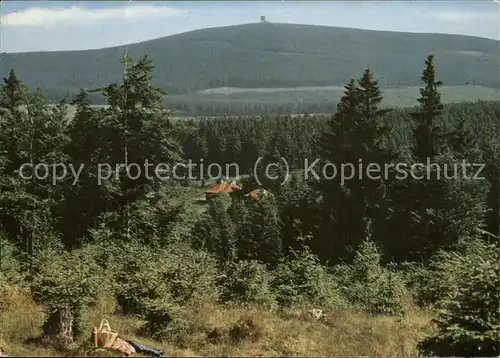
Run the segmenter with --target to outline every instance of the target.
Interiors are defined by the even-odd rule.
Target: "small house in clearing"
[[[271,192],[262,188],[258,188],[258,189],[253,190],[246,194],[245,197],[249,198],[253,198],[253,199],[258,201],[262,199],[263,198],[273,198],[274,196]]]
[[[224,193],[228,195],[231,195],[234,191],[243,189],[242,188],[242,187],[238,185],[233,181],[227,180],[221,180],[209,189],[205,191],[206,200],[207,200],[213,197],[219,193]]]

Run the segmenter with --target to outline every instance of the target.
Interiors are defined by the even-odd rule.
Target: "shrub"
[[[184,304],[200,300],[214,300],[218,298],[217,282],[219,275],[215,259],[205,252],[192,249],[185,245],[175,245],[163,250],[154,251],[140,246],[134,247],[133,253],[126,255],[118,279],[119,284],[116,288],[118,302],[124,313],[147,314],[147,303],[152,300],[170,298],[174,304]]]
[[[403,282],[405,287],[409,290],[410,295],[415,303],[422,307],[427,307],[436,301],[429,296],[429,286],[434,278],[434,272],[430,268],[428,264],[412,262],[404,262],[402,263],[389,263],[388,266],[389,269],[398,273]]]
[[[464,259],[468,258],[473,260],[478,257],[486,257],[490,253],[480,241],[474,240],[459,251],[447,251],[441,250],[434,255],[426,270],[421,270],[421,274],[420,279],[422,283],[418,292],[418,297],[420,302],[433,305],[438,303],[444,297],[448,297],[456,292],[461,282],[469,273],[469,268],[465,265],[457,265],[457,254]]]
[[[16,296],[9,294],[19,289],[26,290],[25,280],[25,275],[21,270],[21,265],[20,260],[17,259],[16,254],[16,249],[14,245],[9,244],[4,238],[3,240],[0,232],[0,312],[9,310],[9,309],[15,302]]]
[[[243,341],[247,340],[253,342],[255,342],[261,339],[263,335],[263,330],[259,325],[255,323],[253,319],[248,317],[241,317],[229,330],[229,338],[233,344],[237,344]]]
[[[308,246],[303,243],[301,251],[290,250],[291,257],[277,266],[273,287],[277,295],[278,303],[283,306],[288,306],[306,304],[336,307],[345,305],[344,301],[338,293],[334,279],[321,264],[318,257],[312,253]],[[302,237],[298,239],[303,242],[311,237]]]
[[[7,240],[2,237],[0,232],[0,256],[1,260],[0,265],[0,296],[3,296],[2,292],[7,289],[7,284],[23,284],[24,276],[21,271],[21,266],[20,261],[16,257],[16,251],[15,247],[7,242]]]
[[[396,314],[403,313],[405,309],[410,302],[410,294],[404,285],[404,281],[400,274],[383,267],[380,265],[381,255],[376,245],[371,240],[365,240],[356,252],[354,260],[351,265],[341,265],[336,268],[336,275],[341,287],[341,291],[349,301],[366,311],[373,314]]]
[[[144,318],[146,319],[146,323],[141,330],[146,333],[156,340],[168,340],[179,345],[184,345],[186,339],[193,331],[192,327],[184,317],[183,309],[178,305],[174,303],[170,297],[166,297],[149,300],[144,300],[145,310]]]
[[[203,214],[201,218],[194,226],[191,235],[191,241],[194,247],[206,250],[215,256],[222,262],[233,261],[236,257],[236,250],[235,243],[234,228],[227,212],[227,204],[224,199],[228,195],[221,193],[208,201],[208,208]]]
[[[258,261],[249,260],[251,261],[240,261],[228,264],[222,283],[223,290],[222,301],[231,301],[241,303],[251,303],[263,305],[274,305],[276,298],[271,286],[272,281],[272,277],[264,264]]]
[[[71,347],[73,343],[74,333],[79,333],[79,318],[81,308],[95,300],[98,290],[98,286],[101,281],[99,266],[90,258],[86,248],[71,251],[67,251],[50,248],[40,252],[34,260],[33,271],[31,279],[31,288],[34,298],[46,307],[49,315],[43,327],[45,338],[53,339],[55,343],[60,344],[65,347]]]
[[[499,265],[499,248],[479,243],[474,243],[472,248],[464,254],[448,253],[442,255],[446,258],[441,267],[455,268],[453,285],[447,295],[442,296],[438,302],[439,316],[435,321],[438,329],[438,334],[426,338],[420,342],[419,347],[422,353],[427,355],[450,356],[498,356],[500,352],[499,346],[500,338],[500,317],[499,294],[500,290]]]

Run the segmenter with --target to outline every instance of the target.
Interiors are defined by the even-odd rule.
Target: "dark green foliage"
[[[318,150],[322,157],[324,165],[329,165],[330,171],[318,181],[321,190],[324,222],[321,226],[321,236],[326,235],[322,232],[336,232],[337,236],[328,250],[341,251],[347,254],[346,250],[353,249],[360,240],[369,234],[367,225],[368,221],[377,223],[387,215],[384,203],[386,191],[383,174],[379,170],[378,177],[368,177],[366,172],[361,169],[359,163],[383,168],[391,159],[388,147],[388,127],[383,117],[389,112],[380,108],[382,98],[378,84],[369,68],[356,82],[353,78],[345,88],[345,93],[338,105],[337,111],[329,122],[329,127],[321,139]],[[326,250],[328,246],[325,242],[321,247]]]
[[[188,225],[184,218],[186,204],[182,202],[183,196],[179,194],[179,187],[175,185],[164,185],[162,188],[143,197],[135,201],[127,207],[101,215],[96,221],[95,228],[90,230],[90,237],[96,242],[111,242],[115,245],[126,242],[133,242],[138,243],[152,247],[160,248],[170,244],[179,240],[177,236],[179,231],[177,225]],[[128,233],[123,232],[123,227],[128,225]],[[130,219],[127,221],[127,208]],[[182,201],[177,204],[177,200]]]
[[[388,253],[393,258],[400,257],[400,260],[414,260],[427,259],[440,248],[453,248],[460,243],[478,235],[477,229],[483,227],[487,211],[486,200],[488,189],[488,183],[484,180],[472,180],[475,170],[469,170],[468,177],[462,176],[463,165],[452,157],[449,152],[435,158],[430,165],[426,164],[421,170],[415,171],[414,177],[408,174],[408,179],[394,182],[390,192],[393,207],[393,211],[388,224],[390,229],[398,231],[398,241],[391,235],[382,239]],[[445,173],[446,167],[450,172]]]
[[[220,260],[224,263],[232,261],[237,258],[237,252],[235,230],[234,226],[227,212],[227,207],[226,194],[222,193],[211,199],[208,204],[208,209],[204,214],[201,220],[196,223],[192,233],[194,243],[196,247],[202,248],[212,253]]]
[[[375,244],[369,240],[365,240],[360,246],[356,252],[355,257],[351,265],[341,265],[335,271],[335,276],[338,280],[340,285],[340,291],[344,294],[346,298],[356,306],[373,314],[400,314],[404,313],[410,303],[410,295],[405,286],[402,278],[399,274],[388,269],[381,265],[381,254]]]
[[[123,313],[137,314],[147,321],[145,332],[156,339],[169,339],[181,345],[196,330],[187,318],[186,306],[198,302],[224,301],[273,306],[275,302],[283,306],[298,305],[331,308],[350,306],[376,314],[401,314],[411,303],[409,289],[419,305],[443,308],[438,323],[439,333],[421,346],[428,352],[478,355],[468,347],[481,346],[483,352],[498,354],[491,343],[497,336],[491,291],[498,290],[490,251],[472,243],[500,233],[499,157],[500,106],[498,101],[441,105],[432,56],[427,59],[420,107],[387,111],[379,85],[370,69],[349,83],[333,115],[272,116],[173,121],[164,106],[164,92],[153,84],[153,65],[147,57],[135,62],[125,57],[126,75],[99,90],[82,90],[75,99],[76,114],[68,121],[65,102],[50,107],[40,89],[30,92],[13,71],[0,89],[0,226],[3,234],[1,283],[28,282],[35,296],[51,310],[43,332],[59,332],[71,341],[78,328],[81,310],[103,294],[116,295]],[[98,183],[97,163],[109,163],[113,169],[123,163],[144,163],[146,159],[154,164],[203,159],[205,170],[210,163],[239,165],[240,173],[222,173],[234,177],[242,175],[243,190],[210,198],[205,206],[192,206],[194,198],[201,195],[200,186],[187,180],[126,178],[123,171]],[[317,158],[336,164],[379,164],[407,164],[402,172],[393,167],[379,178],[354,177],[345,181],[313,177],[307,167]],[[16,171],[22,163],[70,164],[84,167],[77,182],[70,175],[54,185],[48,181],[23,180]],[[485,162],[484,181],[461,177],[464,161]],[[425,155],[432,156],[432,167],[424,166],[413,174],[424,174],[424,178],[396,178]],[[267,181],[262,167],[253,173],[256,158],[264,164],[279,163],[270,173],[278,179]],[[92,99],[96,91],[107,100],[108,108],[92,107]],[[443,177],[443,166],[457,167],[457,177]],[[268,195],[256,198],[244,194],[254,189],[267,189]],[[236,337],[253,328],[248,322],[242,322]],[[300,239],[308,233],[314,234],[307,246]],[[451,78],[440,68],[439,78]],[[18,277],[11,272],[26,270]]]
[[[25,278],[21,271],[21,263],[19,259],[19,250],[15,246],[8,242],[3,233],[0,230],[0,296],[5,296],[9,284],[14,284],[23,285],[25,282]]]
[[[48,249],[41,251],[35,260],[31,283],[35,298],[45,303],[51,309],[55,309],[66,306],[77,307],[90,303],[95,297],[99,284],[99,277],[101,273],[97,265],[89,254],[85,249],[86,248],[73,251],[65,251],[54,249]]]
[[[426,67],[423,72],[422,79],[426,85],[421,89],[420,108],[411,115],[416,124],[413,134],[417,143],[411,153],[400,154],[400,163],[403,158],[406,169],[394,174],[388,191],[391,211],[387,222],[381,227],[384,232],[398,232],[398,240],[391,235],[382,238],[386,250],[390,257],[399,260],[412,260],[427,259],[440,248],[452,248],[471,237],[477,237],[477,229],[483,227],[488,208],[486,198],[489,189],[487,181],[475,178],[477,167],[482,161],[479,145],[481,138],[475,142],[471,138],[472,126],[466,127],[464,121],[465,115],[458,116],[456,122],[450,124],[449,115],[442,104],[434,67],[433,56],[429,55],[426,61]],[[419,170],[409,169],[418,165]]]
[[[17,76],[14,70],[11,69],[7,78],[3,78],[4,85],[3,90],[1,94],[1,98],[2,102],[0,105],[1,107],[9,110],[12,115],[17,111],[21,105],[25,104],[25,88],[23,83]]]
[[[44,305],[48,313],[48,317],[43,327],[44,334],[48,336],[62,334],[71,340],[76,336],[81,334],[81,310],[95,301],[99,293],[106,290],[105,282],[106,276],[93,259],[91,246],[72,251],[66,251],[48,248],[38,253],[33,264],[33,271],[30,277],[31,292],[36,300]],[[71,323],[71,328],[63,326]]]
[[[423,162],[428,158],[433,158],[438,152],[440,148],[440,140],[443,135],[443,130],[437,121],[439,115],[443,114],[443,105],[441,101],[441,95],[437,88],[443,83],[436,79],[434,60],[434,55],[429,55],[426,60],[426,65],[421,78],[426,87],[420,89],[421,98],[417,99],[420,104],[420,110],[412,115],[416,122],[416,126],[414,134],[416,141],[416,146],[415,153],[417,158]]]
[[[304,179],[304,174],[300,171],[292,174],[290,180],[283,186],[277,199],[278,205],[280,209],[282,227],[283,247],[286,252],[289,248],[300,249],[301,243],[295,239],[305,233],[309,233],[313,231],[317,232],[319,221],[317,215],[319,208],[317,201],[318,193],[313,186]],[[317,251],[318,247],[314,246],[318,241],[314,241],[310,243],[314,250]]]
[[[304,241],[310,239],[310,237],[302,237],[297,240],[303,244],[300,250],[291,250],[290,257],[278,266],[275,271],[273,286],[277,296],[277,300],[280,305],[287,306],[291,306],[299,304],[315,304],[325,307],[339,307],[345,304],[342,298],[339,294],[333,276],[328,273],[325,267],[321,265],[317,256],[313,254]]]
[[[133,217],[131,211],[146,203],[161,202],[161,193],[150,198],[143,197],[159,186],[159,178],[154,169],[159,162],[170,166],[179,158],[180,148],[179,141],[175,139],[177,128],[169,121],[169,113],[162,105],[165,92],[152,84],[153,66],[151,60],[145,57],[136,62],[127,57],[124,61],[127,70],[121,81],[93,91],[99,91],[107,99],[108,107],[99,109],[91,108],[88,91],[82,91],[74,101],[77,111],[68,131],[72,140],[67,149],[70,154],[70,163],[77,168],[82,167],[82,173],[77,183],[68,184],[66,195],[68,199],[62,207],[60,213],[62,217],[60,229],[64,234],[64,239],[70,244],[77,244],[82,237],[88,234],[88,227],[95,225],[101,215],[112,211],[120,225],[119,235],[129,241],[137,238],[137,226],[132,233]],[[165,210],[170,210],[171,219],[175,218],[175,207],[158,204],[150,215],[165,214]],[[77,217],[80,225],[68,227],[68,223]],[[167,220],[164,216],[162,227],[149,230],[161,230],[168,226]],[[86,208],[75,210],[74,201]],[[150,242],[159,242],[158,238],[150,237]],[[105,165],[104,169],[99,169],[98,165]],[[143,231],[144,236],[151,234]],[[138,199],[141,203],[133,204]],[[136,173],[138,166],[140,172]]]
[[[121,251],[120,265],[116,269],[114,290],[122,313],[139,315],[147,322],[142,328],[143,333],[157,340],[167,339],[181,345],[186,337],[191,334],[193,328],[190,322],[186,320],[184,306],[195,303],[216,301],[219,296],[219,290],[217,284],[220,280],[220,275],[215,260],[205,252],[193,250],[189,245],[178,244],[162,250],[154,250],[137,245],[132,245]]]
[[[282,256],[283,251],[281,235],[281,223],[277,206],[273,197],[263,197],[258,199],[249,198],[245,205],[246,205],[248,212],[246,219],[243,223],[244,227],[242,231],[242,236],[239,236],[237,241],[239,256],[242,259],[255,259],[270,264],[274,264],[278,262]]]
[[[486,167],[483,173],[490,185],[487,201],[490,212],[488,213],[486,222],[488,231],[500,238],[500,153],[500,142],[497,135],[500,125],[500,123],[495,116],[491,115],[489,121],[483,125],[483,130],[485,131],[486,137],[482,144],[482,150],[484,156]]]
[[[272,197],[257,199],[251,197],[239,198],[235,197],[228,209],[225,201],[226,195],[222,193],[217,196],[209,199],[208,208],[199,222],[195,226],[191,235],[196,248],[204,248],[216,255],[222,263],[232,262],[238,259],[245,260],[255,260],[270,264],[276,263],[282,257],[281,225],[278,208],[275,201]]]
[[[272,275],[264,264],[258,261],[252,261],[246,260],[230,263],[226,268],[226,272],[220,284],[223,288],[222,299],[230,302],[255,304],[267,306],[273,306],[275,302],[275,296],[272,290],[271,286],[273,279]]]
[[[116,290],[119,303],[124,313],[147,314],[149,302],[165,301],[176,305],[205,300],[216,300],[219,294],[216,285],[219,279],[219,273],[214,259],[205,252],[194,250],[185,245],[174,246],[164,250],[153,250],[133,245],[122,253],[123,257],[121,261],[122,265],[117,273],[117,283]]]
[[[184,340],[188,335],[193,333],[193,329],[188,321],[184,319],[183,314],[184,313],[182,308],[172,303],[166,298],[158,298],[147,302],[146,307],[146,312],[144,316],[147,322],[142,328],[142,331],[156,340],[166,340],[182,346],[184,344]]]
[[[281,154],[275,141],[279,139],[279,135],[276,135],[268,144],[269,147],[265,150],[265,154],[260,163],[255,180],[257,185],[256,186],[270,191],[275,195],[279,195],[282,186],[286,184],[290,178],[289,177],[287,166],[283,160],[285,157]],[[288,155],[287,158],[293,158],[293,155]],[[290,143],[289,140],[284,143]]]
[[[448,270],[442,274],[453,276],[454,280],[446,293],[442,294],[439,301],[439,316],[436,321],[438,333],[423,340],[419,345],[423,354],[442,356],[497,356],[500,352],[499,348],[500,334],[500,317],[499,294],[500,290],[499,265],[500,253],[497,245],[487,245],[480,243],[464,254],[448,254],[443,257],[440,268]]]
[[[30,260],[35,251],[49,244],[55,235],[52,230],[55,219],[51,217],[62,200],[61,189],[52,184],[53,177],[50,172],[45,178],[37,179],[33,177],[34,166],[40,163],[51,165],[66,162],[66,155],[63,149],[68,140],[65,134],[66,120],[61,114],[65,109],[64,103],[54,108],[49,107],[42,92],[38,87],[34,92],[29,92],[28,88],[12,73],[0,90],[4,99],[3,105],[6,110],[0,118],[0,142],[4,150],[0,171],[2,178],[2,190],[0,196],[2,214],[0,220],[7,235],[15,239],[17,245],[23,249],[27,255],[26,261]],[[19,169],[24,169],[22,173],[24,178],[20,176]],[[43,171],[38,175],[43,176]]]

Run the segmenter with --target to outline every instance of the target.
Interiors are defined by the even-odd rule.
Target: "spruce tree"
[[[498,243],[487,245],[483,243],[471,243],[477,246],[468,252],[450,255],[446,255],[443,261],[444,265],[450,272],[445,273],[457,275],[455,286],[452,291],[442,295],[438,303],[438,316],[434,321],[437,327],[436,332],[431,336],[424,338],[417,346],[422,354],[430,356],[458,356],[483,357],[497,357],[500,353],[500,347],[499,343],[500,335],[500,310],[499,303],[500,281],[499,272],[500,268],[499,257],[500,253]]]
[[[328,129],[320,146],[320,151],[323,155],[324,160],[335,165],[337,176],[332,180],[327,178],[321,185],[325,225],[325,231],[320,237],[330,237],[332,229],[326,229],[335,223],[336,241],[332,246],[339,252],[350,248],[352,249],[369,234],[368,222],[372,222],[378,219],[383,206],[385,189],[384,188],[383,171],[377,172],[378,178],[368,178],[365,169],[367,165],[377,165],[380,169],[390,159],[387,144],[387,137],[388,127],[384,120],[387,110],[381,108],[382,95],[380,90],[371,70],[367,69],[357,81],[351,80],[345,89],[345,93],[337,107],[337,111],[330,121]],[[363,164],[359,173],[359,162]],[[342,174],[342,165],[346,170]]]
[[[320,177],[319,182],[315,182],[315,178],[310,178],[321,194],[321,209],[319,213],[321,220],[318,231],[314,233],[314,239],[311,245],[315,251],[323,253],[328,257],[337,259],[345,255],[353,236],[355,237],[362,236],[362,216],[358,214],[353,215],[352,209],[356,208],[349,202],[349,192],[340,180],[340,168],[343,163],[357,163],[355,146],[357,142],[355,128],[360,116],[360,110],[361,96],[355,80],[351,79],[345,87],[344,94],[337,105],[337,111],[328,121],[325,132],[320,138],[317,150],[321,158],[321,169],[327,165],[329,170],[325,170],[326,178]],[[333,171],[337,170],[336,177]]]
[[[427,158],[432,158],[438,153],[441,140],[443,136],[443,132],[438,120],[439,116],[443,113],[444,106],[441,101],[441,95],[437,88],[442,85],[441,81],[436,80],[435,68],[433,55],[429,55],[425,62],[426,67],[424,70],[421,78],[425,85],[420,91],[421,97],[417,99],[421,106],[418,111],[411,114],[416,124],[414,135],[416,142],[416,146],[415,153],[417,157],[421,162],[425,162]]]
[[[112,177],[103,185],[109,185],[114,193],[106,202],[106,206],[112,210],[116,209],[125,208],[124,212],[126,224],[122,232],[123,238],[131,239],[131,224],[130,207],[132,203],[161,183],[159,178],[151,172],[149,179],[145,174],[145,169],[146,160],[150,163],[156,164],[163,163],[172,165],[181,158],[181,147],[176,138],[176,128],[169,118],[171,112],[164,108],[163,100],[166,93],[160,88],[152,83],[154,66],[151,60],[146,56],[135,62],[126,55],[123,60],[125,68],[125,72],[121,83],[113,83],[101,89],[93,90],[100,92],[106,97],[109,107],[103,110],[103,126],[102,131],[107,140],[105,162],[110,164],[112,168]],[[139,166],[141,172],[137,175],[136,171],[129,170],[130,165]]]
[[[77,170],[81,170],[78,180],[74,183],[74,178],[70,175],[65,183],[65,201],[58,211],[61,218],[59,226],[62,233],[64,242],[71,247],[79,245],[82,238],[86,237],[99,216],[106,210],[105,202],[112,193],[107,186],[100,186],[98,179],[98,163],[103,163],[107,161],[105,149],[107,145],[102,122],[104,116],[103,111],[91,107],[92,103],[88,91],[82,89],[72,103],[76,111],[67,131],[70,139],[66,148],[69,158],[69,163]]]
[[[371,235],[370,229],[368,226],[368,221],[376,225],[381,221],[384,221],[386,181],[384,167],[392,160],[388,147],[388,138],[389,126],[387,125],[385,117],[390,110],[381,108],[380,106],[383,99],[378,83],[374,78],[373,74],[369,67],[358,81],[359,90],[361,94],[362,102],[360,106],[361,117],[360,125],[361,129],[360,132],[363,137],[360,141],[362,142],[362,149],[360,152],[360,157],[366,165],[377,165],[381,170],[378,174],[380,178],[368,178],[366,172],[362,172],[363,178],[359,183],[364,202],[365,234],[366,238]]]
[[[225,264],[236,260],[237,256],[235,227],[228,212],[227,198],[222,197],[226,194],[221,193],[210,199],[208,205],[208,209],[204,214],[203,219],[196,224],[192,234],[194,243],[196,247],[203,248],[214,254],[221,263]]]
[[[272,265],[277,264],[283,254],[282,235],[281,237],[282,225],[279,215],[279,210],[273,197],[262,197],[257,200],[249,198],[248,207],[249,216],[248,221],[248,233],[245,237],[246,242],[241,242],[245,250],[241,253],[245,259],[251,259],[261,261]]]
[[[390,202],[393,207],[388,232],[394,232],[397,236],[388,238],[385,242],[387,252],[396,260],[426,260],[439,249],[452,249],[478,236],[478,229],[483,227],[486,213],[485,198],[489,187],[482,181],[470,179],[471,172],[467,173],[469,177],[463,177],[462,159],[479,158],[473,142],[464,123],[459,121],[450,133],[444,133],[442,117],[443,109],[438,88],[441,83],[436,78],[433,57],[431,54],[427,59],[422,78],[426,86],[421,89],[420,108],[418,112],[410,114],[416,122],[416,128],[413,133],[416,144],[411,155],[406,158],[407,169],[414,164],[424,164],[420,171],[406,171],[407,178],[392,182],[390,189]]]
[[[17,76],[14,70],[12,68],[8,77],[3,79],[4,83],[1,90],[0,95],[1,102],[0,107],[7,109],[12,113],[19,109],[19,106],[25,104],[25,95],[26,87],[23,83]]]
[[[304,234],[309,234],[317,231],[321,224],[318,217],[319,208],[316,201],[319,194],[311,183],[305,180],[301,174],[296,173],[291,175],[290,180],[285,184],[277,197],[282,225],[282,231],[283,249],[287,252],[290,248],[297,250],[301,248],[301,243],[296,240]]]
[[[490,131],[494,129],[490,125],[489,127],[488,136],[482,145],[483,149],[486,166],[484,175],[485,175],[490,185],[490,189],[488,195],[487,200],[489,211],[487,217],[487,230],[494,235],[500,238],[500,142],[494,135],[495,131]],[[498,127],[498,122],[495,126]]]

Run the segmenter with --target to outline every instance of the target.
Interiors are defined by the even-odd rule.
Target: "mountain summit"
[[[258,88],[308,86],[343,86],[352,77],[357,77],[369,66],[385,88],[419,85],[423,62],[429,53],[434,53],[440,79],[447,85],[478,85],[500,88],[498,61],[499,41],[460,35],[428,34],[377,31],[305,25],[270,23],[260,23],[198,30],[134,44],[127,45],[128,55],[136,59],[148,53],[156,65],[155,81],[170,93],[187,93],[216,87],[235,87]],[[16,53],[2,55],[1,75],[5,77],[12,67],[27,84],[41,86],[50,98],[76,93],[82,87],[90,88],[106,84],[119,78],[124,72],[119,60],[125,53],[125,46],[82,51]]]

